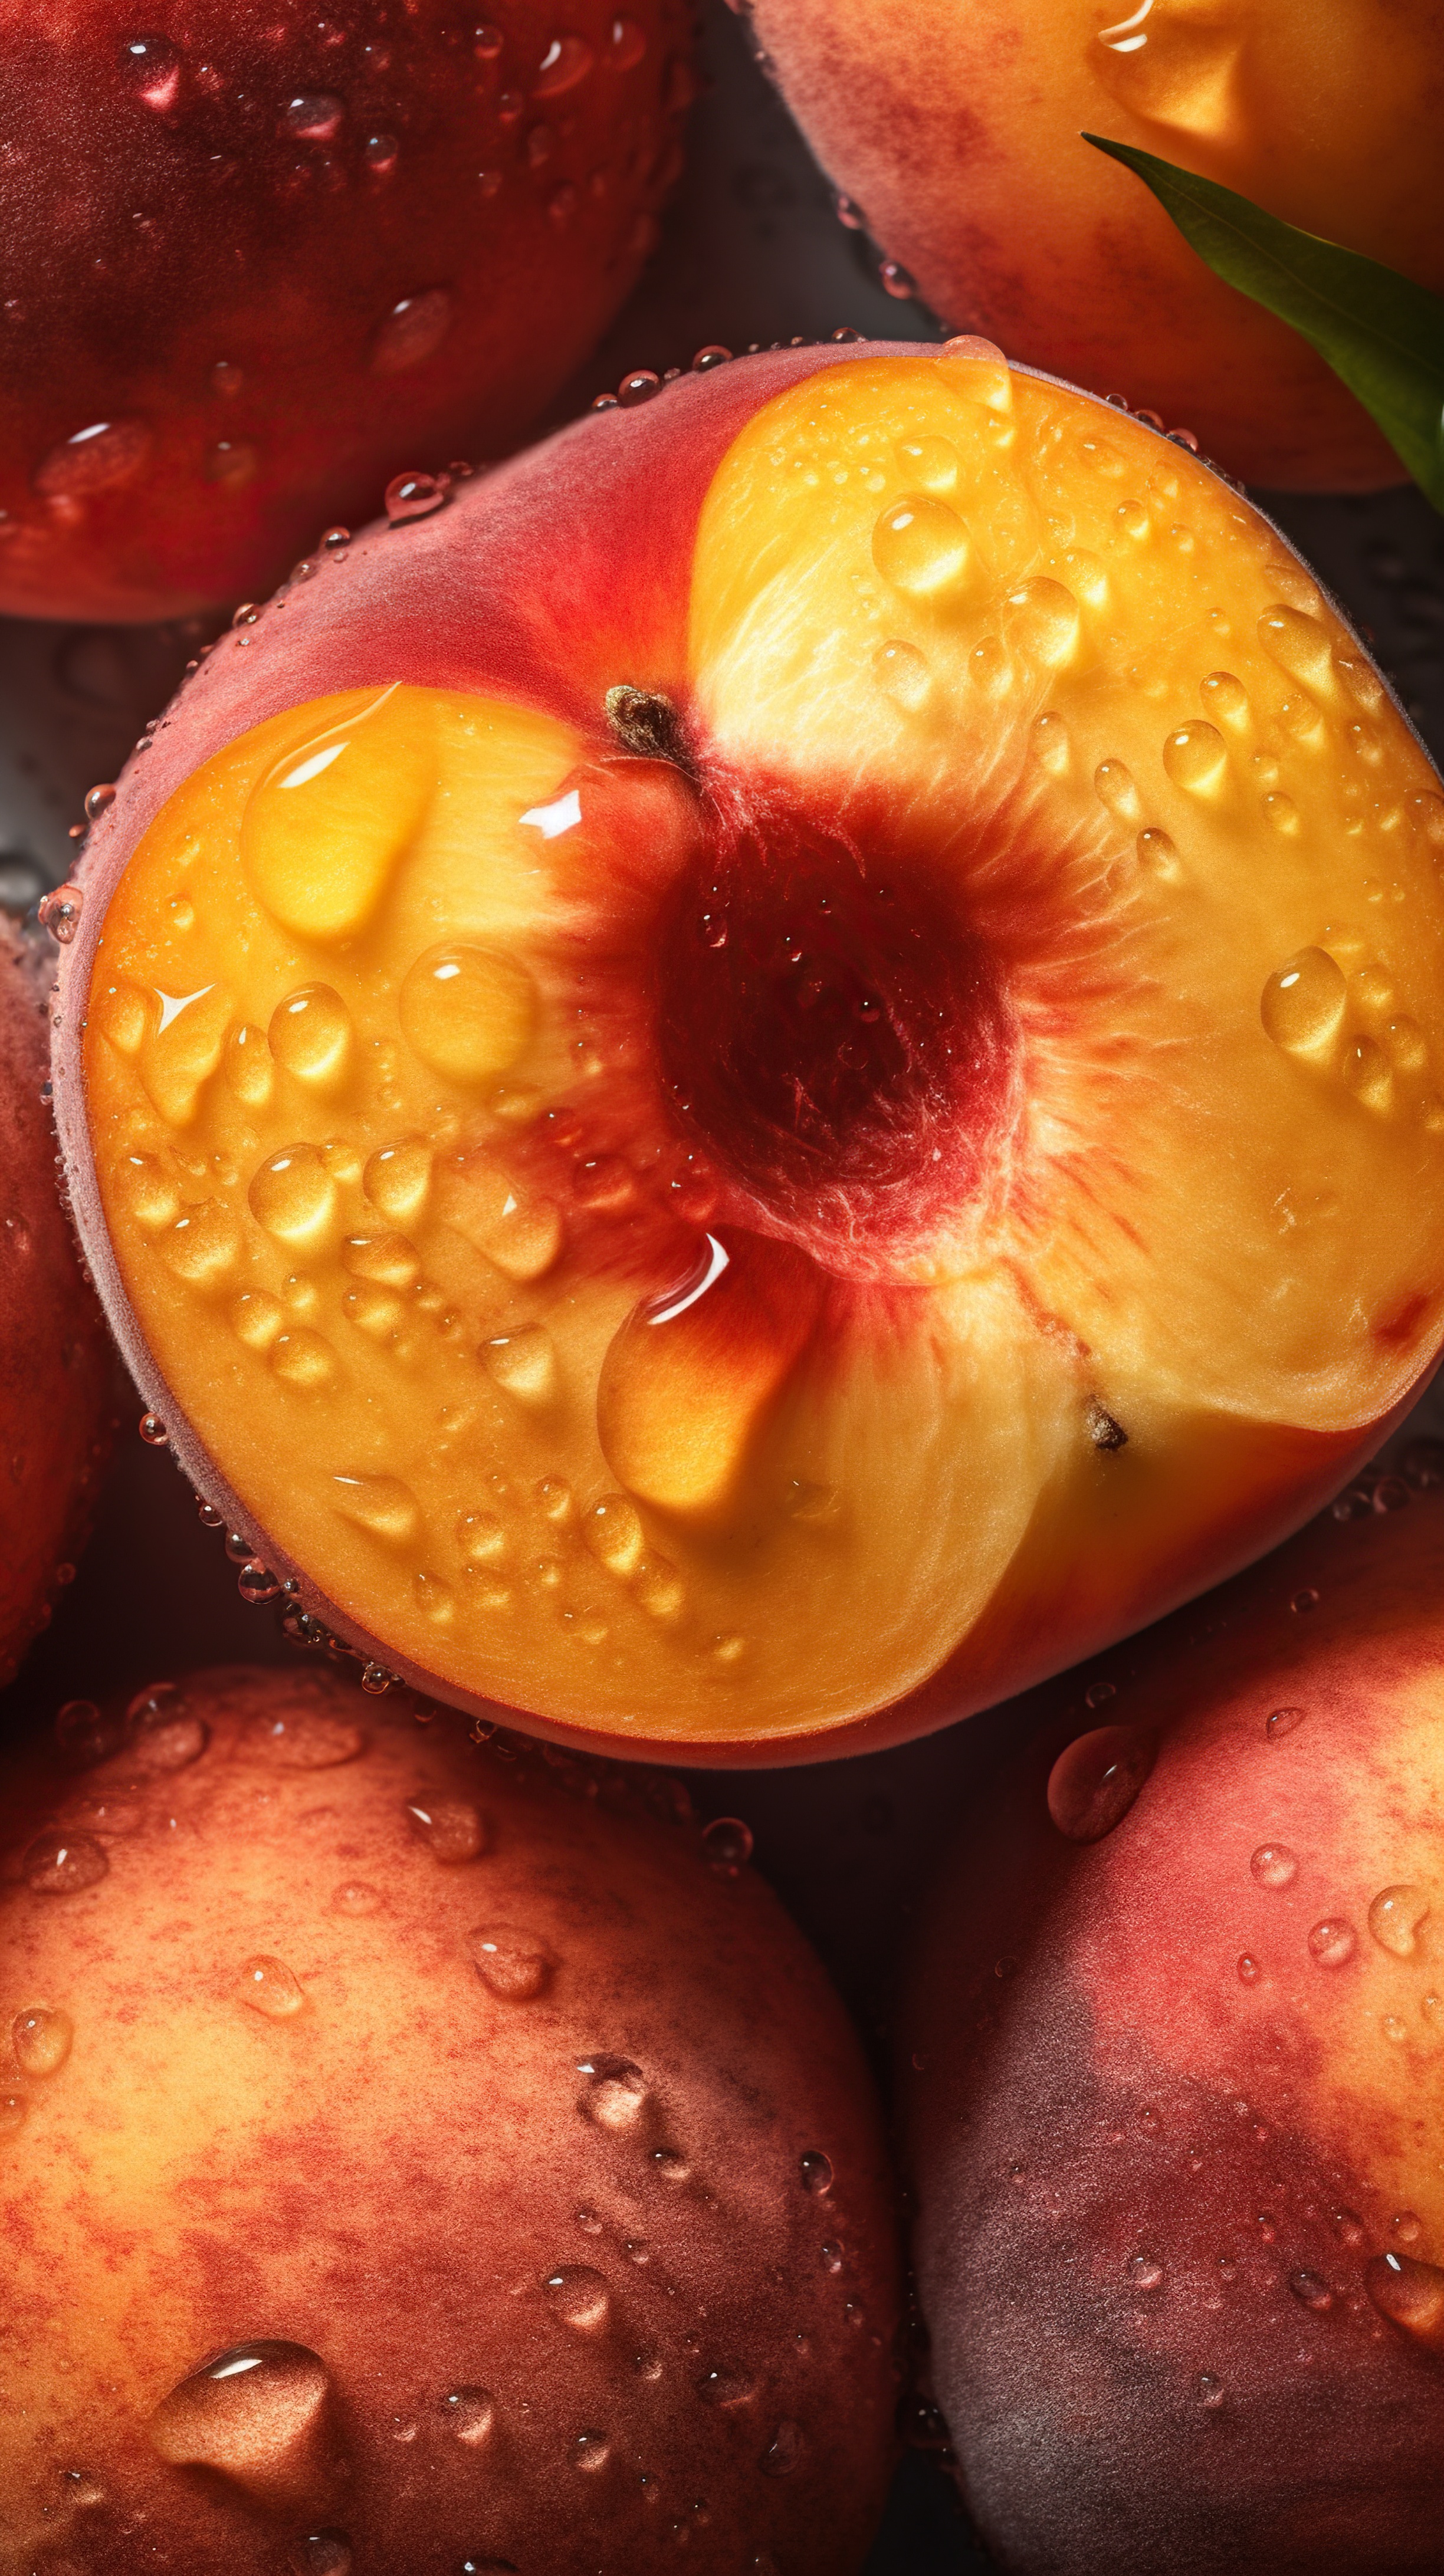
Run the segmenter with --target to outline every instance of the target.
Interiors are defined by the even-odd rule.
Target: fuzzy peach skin
[[[326,17],[294,0],[190,0],[146,16],[102,0],[58,0],[39,12],[11,0],[0,11],[0,228],[7,245],[0,344],[0,611],[50,617],[146,621],[265,592],[333,524],[372,514],[385,481],[402,470],[506,451],[599,337],[637,276],[680,161],[680,129],[691,90],[689,14],[682,0],[581,1],[562,16],[532,0],[465,17],[431,0]]]
[[[85,1245],[127,1360],[187,1474],[313,1620],[462,1707],[510,1706],[562,1741],[661,1742],[680,1761],[806,1759],[942,1724],[1090,1651],[1248,1560],[1319,1505],[1420,1389],[1444,1331],[1444,809],[1436,777],[1363,650],[1275,530],[1187,450],[969,339],[941,352],[844,344],[718,365],[586,421],[415,522],[377,530],[243,620],[187,684],[92,833],[63,978],[55,1073],[66,1165]]]
[[[1031,1741],[971,1820],[940,1881],[899,2035],[909,2157],[918,2192],[917,2257],[937,2398],[947,2414],[966,2496],[999,2565],[1023,2576],[1214,2576],[1243,2565],[1308,2576],[1418,2576],[1439,2564],[1444,2430],[1444,1781],[1438,1721],[1444,1563],[1444,1450],[1421,1443],[1400,1476],[1370,1477],[1264,1564],[1110,1657],[1019,1704]]]
[[[1083,130],[1118,139],[1227,186],[1289,222],[1380,260],[1437,292],[1444,288],[1444,193],[1433,143],[1444,109],[1444,11],[1432,0],[1402,9],[1384,0],[1115,0],[757,0],[750,14],[791,107],[833,181],[854,200],[872,234],[952,327],[991,331],[1024,358],[1189,426],[1232,473],[1281,488],[1367,489],[1404,479],[1391,447],[1322,359],[1280,321],[1212,275],[1138,179],[1082,142]]]
[[[815,1959],[743,1858],[734,1827],[701,1836],[674,1784],[505,1743],[480,1751],[451,1716],[422,1728],[396,1700],[380,1708],[329,1675],[223,1668],[140,1694],[119,1749],[99,1721],[82,1746],[106,1757],[78,1775],[40,1746],[7,1762],[0,1965],[6,2041],[0,2207],[6,2298],[0,2333],[0,2569],[223,2576],[239,2565],[311,2576],[453,2576],[462,2568],[589,2576],[599,2565],[724,2571],[761,2565],[838,2576],[864,2558],[891,2469],[897,2293],[891,2197],[871,2089],[857,2043]]]
[[[0,918],[0,1686],[12,1678],[29,1639],[47,1622],[74,1569],[71,1561],[85,1535],[110,1439],[111,1347],[94,1296],[81,1278],[71,1233],[58,1201],[50,1112],[41,1095],[48,1071],[45,993],[53,951]]]

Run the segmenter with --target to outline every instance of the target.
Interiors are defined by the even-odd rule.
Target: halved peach
[[[93,837],[80,936],[67,954],[57,1080],[71,1185],[117,1332],[184,1465],[312,1614],[377,1660],[467,1706],[510,1703],[554,1735],[663,1740],[677,1759],[809,1758],[955,1717],[1100,1644],[1260,1551],[1338,1485],[1434,1364],[1444,1326],[1444,811],[1433,772],[1362,650],[1272,527],[1188,450],[965,340],[938,351],[835,346],[714,369],[565,433],[418,525],[377,532],[223,644],[182,695]]]

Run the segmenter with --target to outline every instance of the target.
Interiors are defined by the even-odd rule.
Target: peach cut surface
[[[950,1715],[1178,1599],[1308,1509],[1434,1359],[1444,1287],[1444,997],[1438,784],[1363,654],[1266,522],[1185,450],[983,351],[831,365],[762,402],[716,462],[695,527],[679,688],[618,667],[608,709],[400,679],[298,703],[210,753],[150,822],[111,898],[90,978],[83,1067],[98,1184],[121,1282],[156,1368],[257,1533],[397,1665],[558,1724],[693,1744],[806,1738],[933,1686]]]

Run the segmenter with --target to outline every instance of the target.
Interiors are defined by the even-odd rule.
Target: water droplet
[[[1048,1811],[1058,1830],[1077,1843],[1092,1843],[1110,1834],[1132,1808],[1153,1767],[1157,1749],[1156,1737],[1145,1727],[1116,1725],[1089,1731],[1065,1748],[1053,1765],[1047,1785]]]
[[[342,101],[333,94],[318,92],[294,96],[283,106],[282,119],[283,129],[293,138],[323,141],[332,139],[340,129],[344,114]]]
[[[253,1214],[272,1237],[288,1245],[307,1246],[319,1243],[330,1230],[338,1206],[337,1187],[318,1148],[301,1142],[287,1147],[260,1165],[249,1186],[248,1201]]]
[[[707,2371],[695,2384],[697,2393],[704,2403],[716,2407],[731,2407],[749,2402],[756,2393],[756,2383],[753,2377],[735,2365],[716,2365]]]
[[[22,1864],[26,1885],[35,1893],[58,1896],[77,1894],[90,1889],[109,1873],[109,1861],[103,1846],[90,1834],[51,1828],[39,1835],[26,1850]]]
[[[372,1203],[395,1225],[412,1224],[423,1213],[429,1193],[433,1165],[431,1151],[420,1139],[406,1139],[376,1150],[365,1164],[361,1186]]]
[[[549,1403],[556,1394],[558,1381],[555,1348],[544,1327],[533,1325],[511,1334],[496,1337],[482,1346],[481,1355],[494,1382],[523,1403],[538,1405]]]
[[[1300,828],[1300,818],[1297,806],[1285,793],[1270,792],[1262,797],[1263,810],[1267,819],[1276,830],[1289,835],[1297,833]]]
[[[900,442],[895,450],[900,471],[910,484],[926,494],[943,495],[956,490],[961,468],[961,461],[956,447],[947,439],[939,436],[928,436],[919,439]]]
[[[896,300],[912,300],[916,294],[916,284],[910,273],[897,261],[885,260],[879,264],[879,279],[886,293]]]
[[[793,2474],[800,2462],[804,2446],[801,2428],[794,2420],[783,2419],[777,2426],[769,2446],[759,2463],[762,2473],[773,2478]]]
[[[594,47],[585,39],[573,33],[553,38],[545,53],[532,85],[533,99],[549,99],[564,95],[578,87],[591,72],[595,59]]]
[[[1355,1931],[1351,1924],[1340,1918],[1326,1918],[1313,1926],[1308,1935],[1308,1947],[1316,1963],[1325,1968],[1336,1968],[1348,1962],[1353,1957],[1357,1945]]]
[[[335,2481],[339,2465],[330,2420],[330,2378],[316,2353],[289,2342],[262,2341],[228,2350],[180,2383],[157,2407],[150,2418],[150,2437],[161,2458],[176,2465],[201,2467],[230,2480],[271,2508],[298,2508],[319,2500]]]
[[[218,440],[207,449],[203,463],[203,474],[208,483],[234,490],[242,488],[254,478],[260,460],[258,448],[252,442],[236,440]],[[255,611],[248,622],[254,622]]]
[[[254,2010],[271,2020],[289,2019],[303,2010],[305,1999],[302,1988],[290,1968],[281,1959],[269,1954],[256,1954],[244,1962],[240,1975],[241,1998]]]
[[[1376,1942],[1393,1956],[1403,1958],[1414,1954],[1420,1929],[1431,1911],[1427,1892],[1408,1883],[1386,1887],[1373,1899],[1368,1912],[1368,1927]]]
[[[173,105],[179,86],[181,56],[176,46],[164,36],[146,35],[129,40],[122,46],[119,61],[125,85],[133,96],[150,108],[163,111]]]
[[[561,2266],[543,2281],[542,2288],[552,2311],[567,2325],[577,2329],[595,2332],[606,2324],[610,2311],[610,2291],[603,2275],[592,2266]]]
[[[352,2576],[354,2561],[348,2534],[336,2528],[325,2528],[307,2534],[291,2545],[290,2560],[292,2576]]]
[[[134,1696],[125,1712],[131,1750],[149,1770],[168,1773],[187,1768],[203,1754],[209,1741],[209,1731],[204,1721],[194,1714],[179,1686],[168,1681],[151,1685]]]
[[[1364,2285],[1373,2304],[1388,2320],[1435,2349],[1444,2337],[1444,2268],[1393,2252],[1373,2258],[1364,2267]]]
[[[530,1039],[536,1021],[537,997],[532,977],[519,962],[497,953],[472,946],[439,946],[426,952],[410,969],[400,991],[399,1014],[404,1035],[415,1053],[434,1071],[466,1084],[493,1078],[513,1065]]]
[[[424,1845],[434,1859],[449,1866],[469,1862],[485,1850],[485,1827],[479,1810],[471,1803],[457,1799],[429,1799],[407,1803],[405,1811],[414,1837]]]
[[[1417,2243],[1423,2234],[1422,2222],[1414,2211],[1405,2211],[1394,2216],[1391,2222],[1392,2230],[1398,2240],[1405,2243]]]
[[[79,501],[129,480],[147,460],[153,443],[151,430],[140,420],[92,423],[50,449],[35,470],[33,480],[36,491],[47,499]]]
[[[1116,758],[1108,758],[1098,765],[1094,775],[1095,791],[1107,810],[1120,820],[1134,826],[1141,824],[1143,815],[1142,802],[1132,776],[1124,763]]]
[[[495,2407],[491,2393],[479,2386],[459,2386],[448,2391],[442,2401],[443,2422],[453,2438],[471,2447],[478,2447],[488,2439],[495,2421]]]
[[[1264,650],[1286,674],[1312,688],[1332,695],[1334,682],[1331,639],[1321,620],[1279,603],[1267,611],[1258,621],[1257,633]]]
[[[9,2135],[19,2130],[28,2116],[29,2105],[25,2096],[16,2093],[0,2092],[0,2136]]]
[[[909,714],[919,712],[928,700],[932,686],[932,675],[926,658],[918,649],[905,641],[895,639],[881,643],[873,654],[871,668],[876,683],[892,701]],[[722,919],[717,922],[720,937],[706,939],[705,944],[716,946],[725,944],[726,922]]]
[[[1222,736],[1212,724],[1196,722],[1178,728],[1166,738],[1163,748],[1163,761],[1166,772],[1175,784],[1193,793],[1207,793],[1216,789],[1224,779],[1227,767],[1227,748]]]
[[[1344,1052],[1341,1069],[1345,1083],[1367,1108],[1382,1113],[1392,1105],[1394,1090],[1392,1069],[1381,1047],[1370,1037],[1362,1036],[1348,1043]]]
[[[83,889],[68,882],[44,894],[37,908],[37,922],[62,946],[70,944],[78,928],[84,901]]]
[[[823,2196],[831,2192],[834,2176],[832,2163],[824,2152],[811,2150],[801,2155],[799,2168],[804,2189],[812,2195]]]
[[[1066,586],[1043,576],[1025,582],[1005,599],[1005,612],[1010,643],[1030,661],[1046,670],[1059,669],[1072,658],[1081,628],[1077,600]]]
[[[1165,2277],[1163,2264],[1153,2255],[1138,2253],[1131,2258],[1127,2266],[1127,2276],[1131,2286],[1137,2291],[1150,2292],[1162,2286]]]
[[[1318,2273],[1308,2270],[1301,2270],[1289,2276],[1289,2288],[1295,2298],[1312,2313],[1325,2313],[1334,2305],[1334,2295],[1326,2280]]]
[[[1258,1961],[1249,1954],[1242,1954],[1237,1961],[1237,1973],[1241,1982],[1250,1985],[1256,1982],[1261,1972]]]
[[[1217,2375],[1204,2371],[1198,2376],[1197,2387],[1199,2402],[1208,2409],[1216,2408],[1223,2403],[1224,2391],[1223,2383]]]
[[[1387,2014],[1382,2016],[1380,2025],[1383,2035],[1393,2043],[1404,2043],[1409,2035],[1406,2023],[1395,2015]]]
[[[1048,774],[1056,777],[1065,775],[1069,767],[1070,745],[1066,723],[1063,717],[1055,712],[1049,711],[1040,715],[1033,724],[1031,738],[1033,750],[1040,764]]]
[[[402,1546],[414,1539],[421,1521],[415,1495],[396,1477],[338,1474],[330,1479],[334,1509],[348,1522],[393,1545]]]
[[[313,1770],[335,1767],[355,1759],[365,1751],[369,1739],[361,1726],[328,1711],[300,1704],[279,1714],[258,1720],[251,1731],[249,1742],[269,1762],[286,1768]]]
[[[344,1073],[351,1045],[352,1027],[349,1013],[337,993],[323,984],[310,984],[291,993],[278,1006],[269,1023],[268,1036],[272,1054],[285,1070],[314,1089],[335,1084]]]
[[[421,365],[438,350],[451,329],[456,302],[449,288],[437,287],[400,299],[383,318],[372,339],[370,360],[371,372],[385,376],[396,375]],[[387,487],[384,504],[391,524],[427,515],[448,497],[449,484],[425,473],[395,478]],[[412,488],[398,492],[398,484]]]
[[[624,1495],[612,1494],[602,1498],[584,1517],[583,1534],[593,1555],[612,1573],[624,1578],[635,1571],[643,1553],[645,1536],[639,1515],[634,1504]]]
[[[614,2132],[633,2127],[641,2115],[648,2101],[648,2088],[641,2068],[632,2061],[616,2056],[597,2055],[578,2063],[578,2071],[588,2079],[578,2105],[585,2115],[598,2124]]]
[[[753,1835],[745,1822],[732,1816],[712,1820],[702,1831],[701,1841],[709,1866],[717,1877],[736,1879],[751,1859],[754,1846]]]
[[[121,1740],[121,1729],[118,1719],[103,1715],[95,1703],[87,1699],[74,1699],[62,1704],[54,1723],[54,1735],[58,1750],[67,1767],[78,1770],[88,1768],[106,1759],[117,1750]]]
[[[947,504],[924,492],[891,505],[879,518],[873,531],[872,554],[878,572],[894,587],[911,596],[930,598],[959,585],[967,571],[971,552],[965,524]]]
[[[1250,1871],[1256,1883],[1271,1890],[1284,1889],[1292,1883],[1298,1872],[1298,1861],[1295,1853],[1283,1844],[1267,1844],[1257,1848],[1250,1857]]]
[[[625,71],[633,68],[643,60],[647,49],[647,36],[641,24],[630,16],[620,15],[612,18],[609,34],[607,58],[612,69]]]
[[[304,1329],[281,1333],[270,1347],[270,1365],[275,1374],[287,1383],[307,1391],[318,1391],[331,1383],[336,1373],[335,1353],[328,1342],[315,1332]]]
[[[529,2002],[544,1992],[557,1966],[556,1954],[541,1935],[509,1926],[483,1926],[470,1931],[466,1937],[467,1948],[480,1979],[490,1992],[506,2002]]]
[[[16,2014],[12,2026],[12,2046],[21,2074],[38,2079],[48,2078],[61,2068],[70,2054],[74,2033],[73,2024],[68,2014],[58,2008],[35,2006]]]
[[[1261,1001],[1261,1019],[1267,1035],[1284,1051],[1314,1055],[1332,1047],[1342,1024],[1347,997],[1347,981],[1334,959],[1320,948],[1307,948],[1290,959],[1268,979]]]
[[[449,486],[429,473],[410,471],[396,475],[388,484],[383,497],[387,520],[394,528],[427,517],[442,507],[449,498]]]
[[[352,1918],[363,1918],[374,1914],[382,1909],[384,1902],[381,1892],[368,1882],[348,1881],[338,1885],[330,1898],[333,1912]]]

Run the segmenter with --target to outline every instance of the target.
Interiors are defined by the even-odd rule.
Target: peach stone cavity
[[[190,776],[147,830],[110,902],[90,984],[84,1063],[95,1168],[122,1285],[159,1375],[252,1526],[354,1630],[456,1693],[506,1701],[557,1723],[697,1741],[803,1734],[885,1707],[956,1659],[960,1706],[987,1695],[988,1654],[1051,1598],[1062,1658],[1220,1568],[1242,1485],[1356,1448],[1434,1357],[1444,1279],[1443,813],[1425,760],[1350,637],[1265,522],[1185,451],[986,354],[854,362],[765,404],[724,456],[700,514],[675,761],[501,697],[397,684],[299,706],[233,741]]]

